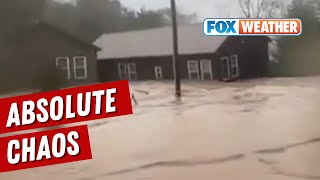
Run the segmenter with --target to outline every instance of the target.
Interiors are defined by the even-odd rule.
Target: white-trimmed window
[[[163,79],[162,69],[161,66],[156,66],[155,69],[155,76],[157,80],[159,80]]]
[[[62,77],[64,77],[69,80],[70,78],[70,73],[69,58],[67,57],[57,57],[56,60],[56,66],[59,71],[59,73],[62,73]]]
[[[134,63],[119,63],[118,66],[119,78],[122,79],[126,79],[132,81],[138,80],[137,79],[136,64]]]
[[[119,63],[118,65],[119,79],[122,80],[128,79],[128,76],[127,65],[123,63]]]
[[[137,81],[137,77],[136,64],[134,63],[128,63],[127,66],[128,70],[129,80],[135,81],[136,79]]]
[[[188,66],[189,79],[198,79],[200,78],[199,74],[199,70],[198,61],[194,60],[190,60],[187,62]]]
[[[211,60],[201,60],[200,62],[201,76],[202,80],[212,80],[213,77],[212,73]]]
[[[232,55],[230,59],[231,63],[230,61],[231,67],[231,73],[232,77],[238,77],[239,75],[238,60],[238,56],[236,55]]]
[[[87,77],[87,66],[86,57],[84,56],[77,56],[79,57],[74,57],[73,59],[74,71],[74,75],[75,79],[86,79]]]

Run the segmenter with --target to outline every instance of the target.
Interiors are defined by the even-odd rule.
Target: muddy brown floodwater
[[[179,103],[174,100],[174,87],[173,82],[138,82],[131,85],[139,104],[134,106],[134,115],[98,121],[90,123],[90,131],[93,160],[0,174],[0,180],[13,180],[17,179],[30,180],[55,180],[59,179],[74,180],[174,180],[178,179],[189,180],[210,180],[214,179],[225,180],[269,180],[320,179],[320,77],[310,77],[306,78],[286,78],[260,79],[227,84],[213,81],[207,82],[182,82],[183,98]]]

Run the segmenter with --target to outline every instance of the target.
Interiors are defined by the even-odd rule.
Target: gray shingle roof
[[[167,27],[155,28],[153,29],[136,31],[106,34],[105,34],[98,38],[94,43],[94,44],[102,49],[102,51],[98,52],[98,59],[107,59],[124,58],[133,57],[164,56],[173,54],[172,33],[172,26]],[[202,24],[195,24],[191,25],[178,26],[179,54],[186,54],[207,53],[214,52],[221,44],[226,38],[226,36],[213,36],[209,37],[204,34],[202,28]]]

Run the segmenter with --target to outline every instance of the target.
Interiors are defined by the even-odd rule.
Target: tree
[[[195,23],[197,20],[197,14],[195,13],[189,14],[185,14],[181,12],[177,11],[179,12],[176,12],[177,19],[177,23],[180,25],[189,24]],[[166,23],[167,24],[171,24],[171,19],[172,21],[171,14],[171,9],[169,8],[162,8],[164,9],[159,9],[157,12],[162,15]]]
[[[242,13],[245,18],[267,18],[282,17],[284,12],[285,11],[283,11],[286,4],[286,1],[282,0],[239,0],[240,10],[241,8]]]
[[[135,12],[135,14],[132,18],[132,16],[125,16],[124,19],[125,24],[124,25],[122,29],[125,31],[132,30],[141,29],[145,29],[163,26],[166,25],[166,22],[162,14],[156,11],[148,10],[141,8],[140,11]],[[127,23],[131,24],[131,28],[130,26],[126,26]]]
[[[68,4],[63,4],[51,1],[48,5],[46,11],[46,20],[59,27],[61,27],[67,31],[80,37],[85,40],[92,42],[102,34],[107,33],[136,30],[165,26],[171,24],[171,13],[170,9],[166,8],[154,11],[141,8],[138,12],[125,7],[121,4],[119,0],[78,0],[76,5]],[[178,22],[181,24],[185,24],[196,21],[196,14],[189,14],[178,13]]]
[[[99,35],[105,32],[113,32],[119,30],[119,24],[121,23],[122,11],[122,6],[119,0],[78,0],[77,4],[76,9],[78,20],[79,25],[81,26],[83,31],[89,33],[94,39],[97,33]]]
[[[59,3],[51,0],[46,9],[45,15],[45,19],[52,24],[61,28],[70,33],[80,37],[84,40],[89,41],[93,41],[100,35],[105,32],[111,32],[120,31],[120,27],[122,23],[123,15],[123,8],[118,0],[80,0],[76,1],[76,4]]]
[[[76,33],[78,31],[74,31],[74,26],[75,28],[77,23],[76,16],[77,16],[74,5],[68,3],[64,3],[64,4],[49,0],[45,8],[44,15],[44,20],[68,32],[75,35],[81,35]]]
[[[286,12],[287,0],[239,0],[239,5],[243,15],[246,18],[278,18],[285,17],[287,12]],[[278,37],[273,36],[269,38],[271,38],[272,42],[270,44],[270,60],[273,62],[278,62],[279,58],[278,50]]]
[[[303,31],[301,35],[297,37],[280,37],[278,41],[279,64],[277,66],[279,75],[294,76],[300,76],[316,74],[320,73],[320,64],[319,60],[320,52],[320,23],[319,18],[317,15],[319,9],[315,5],[316,1],[293,0],[291,5],[289,6],[288,11],[287,18],[298,18],[302,20],[303,26]]]
[[[30,22],[33,20],[36,20],[41,18],[45,6],[46,0],[34,0],[30,1],[22,0],[1,0],[0,3],[0,20],[1,26],[0,33],[9,32],[10,32],[18,27],[16,26]]]

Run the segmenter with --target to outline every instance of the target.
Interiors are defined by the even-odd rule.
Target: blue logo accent
[[[207,23],[207,33],[212,33],[212,30],[214,30],[219,33],[236,33],[236,31],[234,27],[234,26],[236,22],[237,21],[217,21],[217,22],[213,20],[208,20]]]

